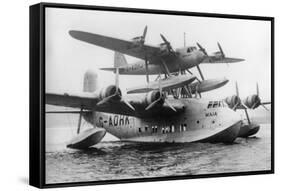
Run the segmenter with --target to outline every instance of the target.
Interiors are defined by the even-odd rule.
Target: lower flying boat
[[[187,98],[175,99],[166,97],[162,90],[161,83],[158,90],[153,90],[146,93],[123,96],[119,87],[119,82],[118,78],[119,72],[117,68],[116,75],[115,85],[110,85],[100,90],[90,87],[85,88],[88,91],[76,94],[70,94],[46,93],[46,104],[75,108],[80,110],[66,111],[46,111],[47,114],[53,113],[57,114],[62,113],[74,113],[79,114],[77,131],[77,135],[71,140],[67,146],[71,148],[81,149],[85,149],[94,145],[101,141],[107,132],[117,137],[122,141],[150,143],[179,143],[202,142],[225,142],[230,143],[234,141],[238,135],[242,123],[241,118],[237,113],[221,103],[220,107],[208,107],[210,100],[205,99]],[[88,122],[93,125],[93,128],[80,132],[82,116]],[[84,87],[93,85],[92,78],[84,78]]]

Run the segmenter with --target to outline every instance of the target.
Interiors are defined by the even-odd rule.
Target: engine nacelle
[[[155,101],[161,99],[159,98],[163,98],[158,102],[159,105],[160,103],[160,105],[164,103],[164,98],[163,94],[162,97],[160,91],[151,91],[147,93],[144,100],[145,106],[149,106],[151,104]]]
[[[144,40],[143,36],[139,36],[132,38],[131,41],[135,46],[139,46],[144,44]]]
[[[234,108],[241,104],[241,99],[236,95],[232,95],[234,96],[230,96],[225,99],[225,101],[227,104],[229,108],[234,109],[236,109]]]
[[[162,55],[165,55],[169,53],[169,48],[167,44],[165,43],[161,43],[159,46],[160,51]]]
[[[99,96],[100,100],[104,100],[103,99],[113,95],[117,93],[116,92],[117,87],[114,85],[110,85],[106,87],[100,90],[102,91],[99,92]],[[121,91],[118,87],[118,90],[117,90],[119,95],[121,96],[117,97],[115,98],[118,99],[119,99],[119,101],[122,95]],[[116,101],[118,101],[117,99]]]
[[[214,57],[218,59],[223,57],[223,54],[219,51],[213,53]]]
[[[244,101],[243,99],[243,103],[249,108],[254,109],[258,107],[261,103],[261,101],[258,95],[252,95],[247,97],[246,97]]]

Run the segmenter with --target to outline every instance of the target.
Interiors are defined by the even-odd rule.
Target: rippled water
[[[60,143],[58,144],[46,145],[47,152],[46,155],[46,183],[78,182],[102,180],[123,179],[180,175],[187,175],[230,172],[252,171],[261,170],[269,170],[271,167],[271,151],[270,124],[262,125],[260,130],[255,137],[246,139],[239,138],[231,145],[223,144],[195,143],[189,144],[146,144],[126,143],[115,141],[102,142],[92,148],[85,151],[74,150],[65,148],[65,144]]]

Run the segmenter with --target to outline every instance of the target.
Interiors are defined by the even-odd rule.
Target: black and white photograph
[[[160,178],[195,178],[199,176],[217,175],[222,176],[238,173],[272,173],[272,138],[273,128],[271,119],[272,89],[272,23],[270,19],[266,20],[192,14],[174,14],[162,12],[86,9],[45,7],[45,53],[45,130],[45,162],[45,180],[46,185],[70,183],[128,180],[147,180]]]

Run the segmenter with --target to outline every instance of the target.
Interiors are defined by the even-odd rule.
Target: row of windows
[[[176,131],[176,129],[174,125],[169,125],[171,126],[160,127],[161,129],[161,133],[165,134],[166,133],[172,133]],[[188,124],[180,124],[179,128],[179,132],[183,132],[188,130],[187,125]],[[158,131],[158,127],[156,124],[155,126],[151,126],[151,133],[157,133]],[[148,132],[149,128],[148,126],[145,126],[143,130],[143,128],[139,127],[139,131],[140,133],[143,132]]]

